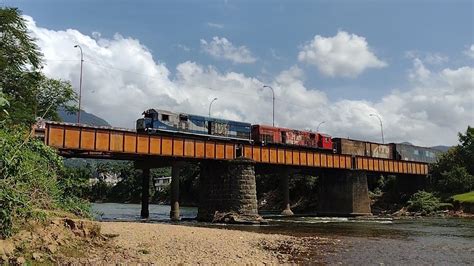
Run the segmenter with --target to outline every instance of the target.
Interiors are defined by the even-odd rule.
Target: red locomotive
[[[254,142],[259,143],[263,145],[272,144],[284,144],[289,145],[302,146],[327,150],[332,150],[333,146],[331,136],[315,132],[298,130],[268,126],[264,125],[252,125],[252,138]]]

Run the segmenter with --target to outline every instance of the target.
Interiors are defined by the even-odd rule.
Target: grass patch
[[[466,193],[462,194],[458,194],[453,196],[452,197],[454,201],[457,201],[461,203],[474,203],[474,191],[473,191]]]

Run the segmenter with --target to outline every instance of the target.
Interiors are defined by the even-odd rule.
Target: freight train
[[[248,123],[214,118],[183,113],[176,113],[164,110],[154,109],[149,109],[143,112],[143,118],[138,119],[136,125],[137,132],[147,132],[151,134],[158,131],[163,132],[205,136],[213,138],[227,139],[241,141],[247,141],[262,145],[284,146],[296,146],[336,153],[389,159],[413,161],[431,163],[436,162],[436,158],[441,152],[435,149],[415,146],[407,144],[397,144],[395,143],[385,144],[342,138],[333,138],[329,135],[317,132],[299,130],[277,127],[262,125],[252,125]]]

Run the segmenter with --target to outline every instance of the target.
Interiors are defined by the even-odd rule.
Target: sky
[[[468,125],[474,126],[474,1],[387,1],[342,1],[189,1],[19,1],[3,0],[1,5],[18,7],[23,13],[31,33],[44,54],[44,71],[48,76],[70,81],[77,91],[79,86],[80,52],[74,45],[79,43],[84,53],[82,108],[105,119],[114,126],[131,128],[144,110],[151,108],[206,115],[211,99],[218,97],[212,106],[212,116],[260,124],[272,124],[272,92],[263,85],[271,86],[275,92],[275,124],[282,127],[316,130],[335,136],[381,142],[380,120],[369,114],[376,114],[382,119],[385,142],[410,142],[417,145],[429,146],[457,144],[457,132],[465,132]]]

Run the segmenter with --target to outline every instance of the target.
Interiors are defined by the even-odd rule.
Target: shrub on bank
[[[75,213],[80,216],[90,216],[90,205],[64,192],[58,184],[58,178],[64,171],[62,159],[58,156],[54,150],[48,147],[41,142],[30,138],[27,131],[17,130],[16,131],[10,130],[0,129],[0,238],[4,238],[10,236],[23,224],[31,220],[45,220],[48,216],[47,211],[62,210]]]
[[[409,198],[407,209],[410,211],[415,212],[419,212],[424,215],[432,213],[441,208],[446,207],[447,207],[445,203],[441,203],[440,199],[431,193],[424,191],[418,191]]]

